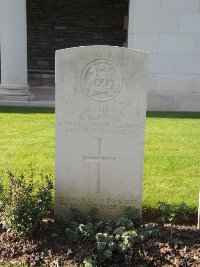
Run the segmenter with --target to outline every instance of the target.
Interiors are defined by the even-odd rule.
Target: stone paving
[[[29,106],[48,107],[54,107],[55,105],[55,88],[53,87],[31,87],[30,90],[31,94],[30,101],[16,101],[0,100],[0,105],[9,106]]]

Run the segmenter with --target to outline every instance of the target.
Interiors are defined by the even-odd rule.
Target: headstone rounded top
[[[106,60],[95,60],[87,65],[84,70],[82,74],[82,87],[87,96],[91,98],[93,100],[99,102],[109,101],[119,94],[121,87],[122,82],[121,79],[121,74],[119,69],[113,62]]]
[[[71,218],[73,208],[78,208],[82,216],[87,217],[91,209],[98,209],[98,215],[101,220],[116,218],[122,215],[125,209],[129,207],[142,208],[142,182],[144,147],[146,106],[146,96],[147,56],[143,53],[124,48],[108,46],[90,46],[86,47],[70,48],[58,52],[56,56],[56,170],[55,193],[55,216],[56,220]]]

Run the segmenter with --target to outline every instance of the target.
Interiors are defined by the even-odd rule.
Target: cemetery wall
[[[128,1],[122,0],[78,0],[74,1],[66,0],[27,0],[27,13],[28,35],[28,70],[37,70],[54,71],[55,65],[55,50],[71,47],[101,44],[102,45],[106,45],[123,46],[127,38],[127,32],[124,28],[124,17],[128,15]]]
[[[200,111],[200,0],[130,0],[129,23],[128,47],[144,51],[150,53],[150,64],[149,68],[150,74],[150,79],[148,89],[148,110],[177,110]]]

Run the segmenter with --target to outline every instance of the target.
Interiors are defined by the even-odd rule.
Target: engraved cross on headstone
[[[102,161],[111,161],[116,160],[116,157],[108,157],[102,156],[102,139],[99,138],[98,141],[98,155],[93,157],[83,156],[84,161],[89,162],[98,162],[97,177],[97,193],[100,193],[100,188],[101,172],[101,165]]]

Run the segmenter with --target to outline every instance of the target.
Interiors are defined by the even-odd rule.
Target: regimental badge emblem
[[[108,101],[112,99],[119,94],[119,93],[121,89],[121,76],[120,71],[117,66],[113,63],[109,61],[105,60],[97,60],[87,65],[82,75],[82,85],[83,89],[88,97],[89,97],[95,101],[100,102]]]

